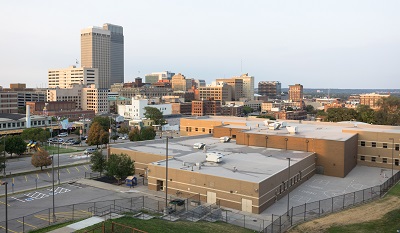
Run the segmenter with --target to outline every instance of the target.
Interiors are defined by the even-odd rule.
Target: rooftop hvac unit
[[[290,135],[291,134],[296,134],[298,131],[298,127],[296,126],[288,126],[286,127]]]

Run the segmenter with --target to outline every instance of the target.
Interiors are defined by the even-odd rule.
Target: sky
[[[182,74],[189,78],[204,79],[208,83],[218,78],[231,77],[246,73],[255,77],[255,87],[259,81],[280,81],[283,88],[300,82],[305,88],[389,88],[396,89],[400,87],[396,84],[400,75],[400,1],[394,0],[377,1],[361,0],[244,1],[173,0],[163,1],[148,0],[144,1],[49,1],[3,1],[0,8],[0,19],[2,23],[0,38],[0,86],[8,87],[10,83],[26,83],[28,87],[47,87],[47,69],[66,68],[80,60],[80,30],[90,26],[102,26],[104,22],[124,26],[125,50],[125,83],[152,72],[169,71]]]

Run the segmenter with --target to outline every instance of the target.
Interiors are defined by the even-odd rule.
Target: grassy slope
[[[181,221],[171,222],[164,220],[159,219],[143,220],[138,219],[130,217],[122,217],[122,218],[111,220],[113,221],[151,233],[161,232],[166,233],[184,232],[199,233],[206,233],[213,232],[211,233],[225,232],[246,233],[255,232],[247,229],[221,222],[212,223],[203,221],[197,222]],[[101,223],[94,226],[78,231],[79,232],[84,232],[85,230],[89,230],[101,225]],[[95,232],[101,232],[101,229],[99,229]],[[109,220],[106,224],[110,225]]]

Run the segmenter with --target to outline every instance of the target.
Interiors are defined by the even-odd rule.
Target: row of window
[[[25,122],[12,122],[7,123],[1,123],[0,125],[0,129],[5,129],[14,128],[25,127]],[[36,126],[46,125],[44,120],[40,120],[42,121],[31,121],[31,125]],[[50,125],[50,121],[48,124]]]
[[[198,132],[201,130],[201,132],[206,132],[206,129],[204,128],[195,128],[195,131]],[[186,132],[192,132],[192,127],[186,127]],[[208,132],[209,134],[213,133],[213,129],[209,129]]]
[[[377,157],[373,156],[369,158],[372,159],[369,161],[373,162],[376,162]],[[399,159],[395,159],[394,164],[397,166],[399,166]],[[362,161],[366,161],[366,156],[360,156],[360,160]],[[382,163],[387,163],[388,161],[388,159],[386,158],[382,158]]]
[[[292,186],[298,182],[302,179],[302,173],[300,170],[299,173],[294,176],[288,181],[283,181],[281,185],[279,186],[279,190],[276,190],[276,194],[280,194],[291,187]]]
[[[398,151],[400,150],[400,144],[395,144],[395,150]],[[365,141],[361,141],[360,144],[360,146],[364,147],[366,146],[366,142]],[[371,145],[369,146],[373,147],[377,147],[377,142],[371,142]],[[388,148],[388,143],[382,143],[382,148]]]

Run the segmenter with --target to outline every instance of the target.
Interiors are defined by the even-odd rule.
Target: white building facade
[[[145,107],[152,107],[156,108],[162,112],[164,116],[173,114],[172,113],[172,105],[170,104],[150,104],[149,106],[149,100],[147,99],[138,99],[132,98],[132,104],[130,105],[118,105],[118,114],[122,116],[126,119],[135,120],[141,119],[145,117],[144,115],[145,111]]]

